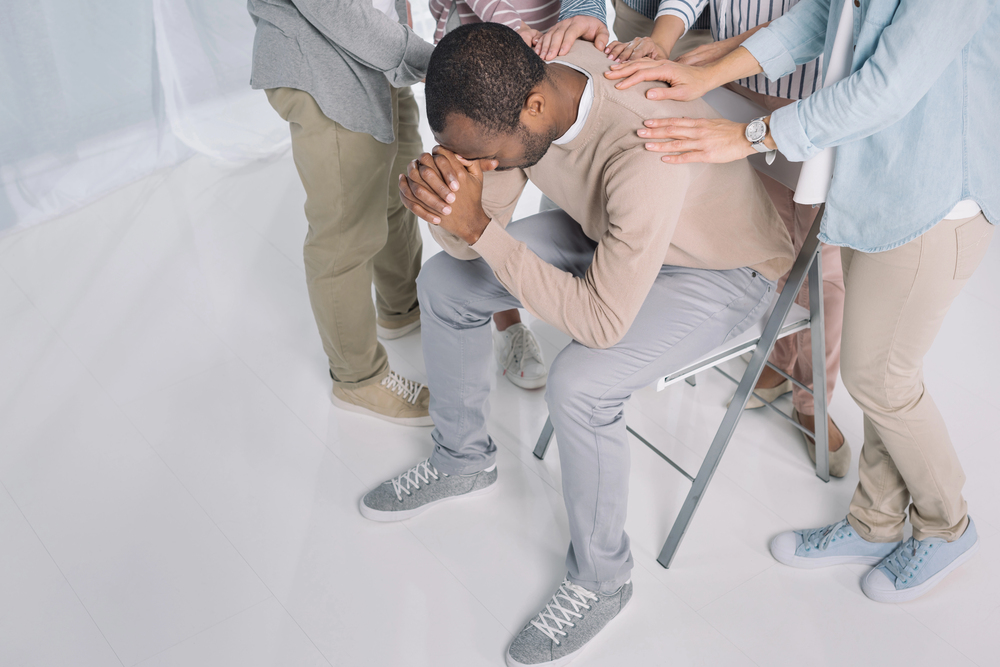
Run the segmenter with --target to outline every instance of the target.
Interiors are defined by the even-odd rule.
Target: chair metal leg
[[[533,453],[536,458],[543,460],[546,451],[552,436],[554,428],[551,421],[551,417],[547,416],[546,422],[538,439]]]
[[[669,567],[710,482],[738,424],[750,395],[757,382],[778,338],[781,327],[816,257],[818,249],[818,232],[823,210],[821,206],[814,224],[798,256],[772,313],[765,325],[763,333],[707,454],[657,559],[664,568]],[[823,386],[824,411],[825,416],[825,379]],[[825,352],[823,365],[825,369]]]
[[[818,244],[809,274],[810,327],[812,351],[812,366],[814,417],[814,438],[816,449],[816,475],[825,482],[829,482],[829,430],[828,426],[825,328],[823,301],[823,284],[821,247]],[[823,212],[823,207],[818,211],[817,220],[821,219]]]

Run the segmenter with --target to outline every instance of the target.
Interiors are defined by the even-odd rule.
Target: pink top
[[[463,25],[481,22],[492,22],[501,23],[515,29],[519,27],[522,21],[533,29],[545,31],[557,22],[560,10],[560,0],[429,0],[429,6],[431,13],[437,21],[434,39],[435,44],[443,37],[452,6],[456,5],[456,10]]]

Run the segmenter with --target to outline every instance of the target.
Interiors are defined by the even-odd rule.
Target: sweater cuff
[[[802,162],[819,153],[822,149],[812,143],[806,133],[800,118],[799,111],[802,106],[803,101],[797,101],[793,104],[787,105],[772,112],[769,123],[769,128],[778,149],[787,160],[794,162]]]
[[[430,58],[434,48],[432,44],[427,42],[403,25],[407,33],[407,41],[402,60],[395,70],[387,73],[387,77],[392,85],[397,88],[416,84],[425,77]]]
[[[515,239],[495,220],[491,220],[475,244],[469,246],[483,257],[494,271],[500,270],[505,264],[508,259],[517,249],[521,243]]]
[[[796,66],[793,56],[784,46],[771,30],[765,28],[758,31],[743,42],[742,46],[748,50],[758,62],[769,80],[774,81],[794,71]]]

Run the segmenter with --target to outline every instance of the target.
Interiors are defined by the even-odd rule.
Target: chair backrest
[[[789,163],[779,152],[773,164],[767,165],[763,154],[752,155],[749,159],[754,168],[787,186],[795,191],[794,201],[801,204],[819,204],[825,202],[832,178],[836,152],[836,148],[828,148],[804,163]],[[845,2],[842,11],[830,59],[827,64],[823,87],[831,86],[851,73],[853,53],[853,11],[851,2]],[[737,122],[748,122],[754,118],[767,115],[767,111],[739,94],[725,88],[718,88],[704,95],[705,100],[724,117]]]
[[[794,200],[799,203],[816,205],[825,202],[832,178],[836,149],[829,147],[803,164],[790,163],[779,154],[773,164],[767,165],[763,155],[751,156],[750,161],[756,169],[795,190]],[[657,391],[683,379],[755,349],[780,299],[774,302],[759,322],[739,336],[718,347],[685,367],[658,380]],[[823,87],[831,85],[850,74],[853,51],[853,15],[850,2],[845,1]],[[762,115],[766,115],[766,111],[739,94],[724,88],[718,88],[705,95],[704,99],[724,117],[740,122],[746,122]],[[781,338],[810,326],[810,312],[791,302],[788,312],[781,323],[777,338]],[[806,258],[801,255],[815,253],[815,239],[811,238],[803,247],[793,269],[792,274],[804,274]],[[797,275],[789,277],[799,284]],[[819,228],[814,225],[813,236]]]

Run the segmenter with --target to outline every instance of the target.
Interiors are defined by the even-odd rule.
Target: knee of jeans
[[[596,397],[600,392],[599,388],[594,386],[593,379],[601,373],[585,358],[587,349],[577,343],[572,343],[555,358],[550,368],[546,386],[545,398],[551,415],[560,416],[571,416],[576,420],[585,419],[588,423],[598,401]]]
[[[458,260],[442,252],[430,258],[422,267],[417,279],[417,290],[421,311],[431,313],[443,321],[470,324],[467,306],[470,295],[469,285],[478,279],[477,267],[470,262]]]
[[[455,283],[454,274],[454,268],[448,260],[457,261],[441,252],[432,257],[422,266],[416,281],[417,285],[418,297],[423,308],[426,303],[428,307],[433,303],[438,303],[447,298]]]

